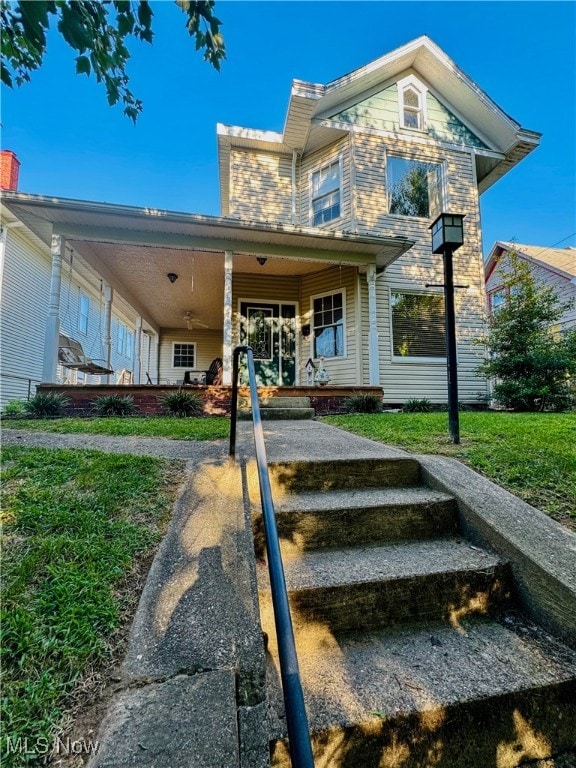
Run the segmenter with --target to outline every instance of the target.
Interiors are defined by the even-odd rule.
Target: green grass
[[[32,745],[39,738],[52,739],[75,690],[97,665],[109,664],[121,635],[120,626],[139,598],[131,585],[138,559],[149,553],[164,532],[177,485],[183,477],[181,462],[139,456],[108,454],[84,450],[50,450],[17,446],[3,449],[3,534],[2,625],[1,653],[3,672],[2,718],[3,722],[2,764],[6,766],[35,765],[41,761],[21,754],[7,754],[7,739],[27,738]]]
[[[97,434],[120,436],[159,437],[182,440],[212,440],[229,437],[229,419],[225,417],[178,418],[174,417],[116,417],[66,418],[54,419],[7,419],[2,422],[3,428],[8,427],[58,433]]]
[[[453,445],[448,439],[447,413],[416,413],[332,416],[326,417],[324,421],[363,436],[414,452],[447,455],[457,458],[529,503],[547,512],[553,517],[574,527],[576,523],[576,414],[529,414],[493,412],[462,412],[460,416],[461,445]]]

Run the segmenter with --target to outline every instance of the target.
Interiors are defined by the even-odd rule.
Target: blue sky
[[[574,104],[576,81],[576,4],[572,2],[240,2],[217,0],[217,14],[222,21],[228,56],[219,75],[196,53],[183,25],[184,17],[172,2],[153,2],[155,38],[153,46],[133,42],[129,67],[132,91],[144,101],[144,110],[135,127],[118,108],[108,108],[104,90],[91,78],[74,75],[73,51],[56,35],[51,35],[45,65],[32,76],[32,82],[14,90],[2,87],[2,147],[15,151],[21,160],[20,190],[32,193],[219,215],[216,122],[282,131],[292,78],[324,83],[363,65],[424,33],[430,36],[501,108],[526,128],[544,133],[541,146],[481,197],[485,253],[497,238],[544,246],[576,244],[576,112]]]

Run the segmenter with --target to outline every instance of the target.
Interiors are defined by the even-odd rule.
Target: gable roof
[[[520,257],[530,261],[569,281],[574,281],[576,277],[576,248],[570,247],[559,249],[548,247],[527,245],[503,241],[497,241],[492,248],[485,264],[485,280],[487,281],[503,255],[510,251],[515,251]]]
[[[279,152],[286,154],[309,152],[335,140],[348,131],[330,123],[329,116],[337,112],[339,107],[359,101],[366,94],[393,81],[410,70],[420,74],[437,96],[452,108],[487,143],[488,150],[476,149],[479,192],[483,192],[539,144],[541,134],[524,129],[508,115],[428,37],[422,36],[372,62],[324,85],[293,80],[283,133],[262,131],[221,124],[217,125],[222,207],[225,214],[228,206],[229,153],[232,146]]]

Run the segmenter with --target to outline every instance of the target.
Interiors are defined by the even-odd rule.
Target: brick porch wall
[[[94,401],[99,397],[115,394],[132,396],[140,415],[161,415],[165,413],[162,407],[162,398],[167,394],[178,390],[179,386],[145,385],[77,385],[39,384],[36,391],[41,393],[54,392],[64,394],[70,402],[66,412],[68,416],[86,416],[93,415]],[[317,415],[335,414],[344,412],[346,398],[354,394],[370,394],[382,398],[384,391],[379,387],[261,387],[258,396],[270,398],[276,396],[288,397],[293,396],[301,397],[305,396],[310,397],[311,405],[315,410]],[[200,394],[204,398],[204,415],[229,415],[232,389],[227,386],[196,386],[184,387],[184,391]],[[238,394],[242,397],[249,397],[249,388],[240,386]]]

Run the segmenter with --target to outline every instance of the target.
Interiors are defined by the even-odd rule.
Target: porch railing
[[[270,482],[256,382],[253,353],[250,346],[237,346],[233,353],[233,366],[230,441],[230,456],[234,458],[236,451],[236,440],[239,358],[242,353],[246,355],[249,380],[256,457],[269,572],[280,663],[280,667],[292,768],[314,768],[308,723],[299,671],[284,571],[281,554]]]

